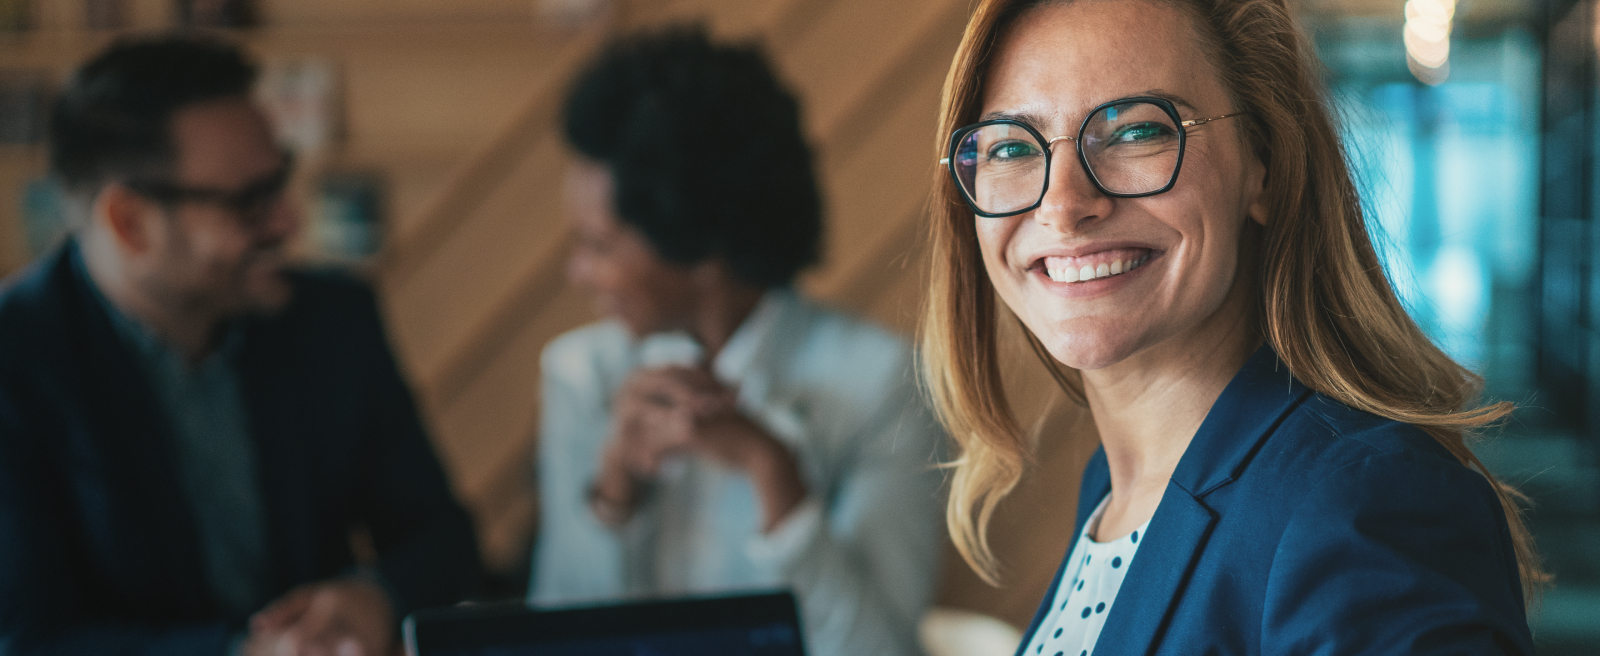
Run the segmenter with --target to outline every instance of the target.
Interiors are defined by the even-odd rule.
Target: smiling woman
[[[932,224],[933,264],[922,334],[926,381],[959,448],[948,514],[956,546],[981,572],[997,570],[983,533],[996,504],[1018,481],[1030,450],[1000,388],[996,323],[1008,309],[1065,392],[1088,406],[1104,447],[1086,469],[1078,512],[1079,538],[1028,633],[1026,653],[1532,653],[1523,597],[1544,580],[1510,490],[1491,477],[1463,443],[1466,435],[1509,414],[1509,405],[1475,405],[1480,379],[1429,343],[1400,305],[1375,256],[1313,59],[1283,0],[991,0],[975,10],[946,83]]]

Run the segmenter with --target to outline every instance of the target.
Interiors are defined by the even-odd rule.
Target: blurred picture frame
[[[386,181],[382,175],[374,171],[333,171],[322,175],[316,185],[313,207],[314,218],[310,235],[317,253],[326,259],[357,264],[366,262],[379,251],[383,242]]]

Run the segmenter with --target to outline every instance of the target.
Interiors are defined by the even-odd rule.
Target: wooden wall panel
[[[716,38],[737,41],[761,38],[774,11],[780,10],[789,0],[678,0],[667,3],[648,19],[649,24],[660,26],[681,23],[705,23]]]
[[[454,403],[436,409],[436,425],[442,437],[450,438],[453,460],[470,466],[471,475],[463,477],[460,487],[472,496],[480,497],[490,485],[491,475],[475,468],[493,467],[507,455],[526,449],[518,445],[530,443],[535,436],[539,393],[539,364],[541,350],[554,336],[595,319],[589,297],[570,285],[543,307],[543,312],[524,324],[516,337]]]
[[[939,87],[937,79],[930,77],[898,106],[886,110],[889,117],[878,132],[862,137],[851,158],[835,163],[823,176],[828,209],[826,229],[827,264],[808,279],[808,287],[825,298],[844,293],[848,285],[873,282],[855,276],[861,259],[895,255],[893,243],[884,244],[884,239],[901,237],[895,228],[904,222],[918,220],[912,215],[926,203],[928,176],[935,164],[927,161],[927,144],[936,126]]]
[[[368,25],[401,22],[443,22],[498,21],[532,23],[535,17],[536,0],[258,0],[258,9],[264,22],[275,25],[314,24],[351,24]]]
[[[516,282],[519,272],[532,263],[563,257],[559,244],[550,240],[562,219],[558,189],[567,156],[554,136],[545,140],[519,162],[515,171],[473,212],[461,216],[446,240],[434,247],[425,263],[400,284],[390,284],[391,308],[420,386],[430,390],[452,355],[464,347],[462,340],[470,339],[474,327],[485,322]]]
[[[825,140],[829,137],[818,123],[830,108],[843,106],[862,84],[870,82],[874,66],[893,54],[893,49],[927,6],[937,6],[941,2],[838,2],[831,4],[829,8],[791,48],[774,54],[780,69],[804,98],[806,117],[814,134]]]
[[[450,445],[452,470],[460,473],[456,483],[463,497],[479,510],[487,562],[502,569],[516,566],[527,554],[518,552],[531,536],[527,532],[500,525],[516,524],[531,531],[533,517],[516,514],[511,508],[536,507],[536,494],[531,484],[539,405],[539,355],[554,336],[595,319],[587,296],[569,286],[545,306],[543,312],[525,324],[520,332],[456,403],[436,409],[434,426],[441,443]]]

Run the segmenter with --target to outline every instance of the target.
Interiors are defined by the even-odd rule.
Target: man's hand
[[[805,497],[806,490],[790,450],[737,410],[736,394],[719,383],[704,368],[668,367],[639,371],[624,383],[613,403],[612,433],[602,455],[601,472],[590,493],[595,512],[602,520],[615,525],[627,520],[636,506],[648,481],[656,477],[664,460],[674,455],[687,454],[707,458],[747,474],[761,497],[768,531],[775,526]]]
[[[304,585],[293,590],[252,617],[250,624],[250,635],[242,652],[247,656],[392,656],[398,652],[394,637],[395,619],[386,594],[377,584],[368,581],[352,578]]]

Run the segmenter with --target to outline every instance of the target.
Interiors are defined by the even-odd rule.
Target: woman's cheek
[[[999,285],[1002,278],[1008,277],[1009,262],[1008,251],[1011,245],[1010,240],[1014,233],[1014,221],[1007,219],[987,219],[974,217],[977,223],[977,236],[983,260],[990,276]]]

